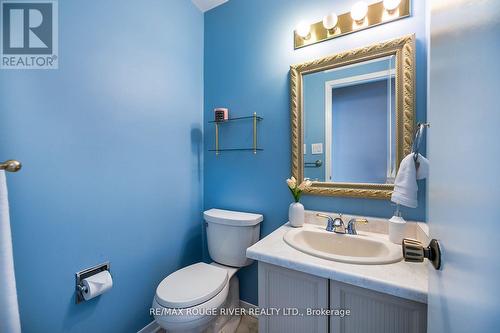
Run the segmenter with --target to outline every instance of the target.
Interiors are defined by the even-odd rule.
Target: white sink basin
[[[325,259],[342,262],[356,264],[385,264],[397,262],[402,259],[402,251],[401,246],[392,243],[381,238],[364,235],[347,235],[328,232],[317,227],[302,227],[304,228],[295,229],[288,231],[283,238],[286,243],[296,249],[307,254]]]

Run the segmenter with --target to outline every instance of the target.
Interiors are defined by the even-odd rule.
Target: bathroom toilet
[[[239,306],[239,283],[236,273],[239,268],[250,265],[253,260],[246,258],[246,249],[258,241],[260,232],[260,224],[263,219],[263,215],[215,209],[211,209],[204,212],[204,218],[206,223],[207,241],[210,256],[214,262],[210,264],[199,262],[183,268],[169,275],[158,285],[152,306],[156,322],[168,332],[221,332],[228,333],[235,332],[241,317],[232,315],[229,310]]]

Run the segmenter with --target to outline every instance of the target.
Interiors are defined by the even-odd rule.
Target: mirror
[[[304,146],[304,177],[314,181],[327,182],[390,184],[394,182],[395,174],[395,56],[391,55],[350,65],[321,71],[304,75],[303,80]]]
[[[377,198],[389,198],[400,161],[410,150],[415,115],[414,90],[414,35],[401,38],[359,49],[353,50],[291,67],[292,107],[292,172],[297,179],[310,178],[314,183],[308,192],[314,194]]]

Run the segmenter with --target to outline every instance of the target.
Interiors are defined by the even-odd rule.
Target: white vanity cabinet
[[[424,333],[427,329],[427,305],[422,303],[412,301],[367,289],[336,281],[330,279],[330,292],[329,303],[331,309],[350,309],[350,315],[343,318],[336,316],[330,316],[330,332],[342,333]]]
[[[259,308],[263,309],[278,308],[276,309],[295,308],[301,309],[310,308],[317,309],[324,308],[328,308],[329,296],[328,291],[329,287],[328,280],[323,278],[265,263],[259,261],[258,266],[259,300]],[[287,333],[298,332],[296,333],[328,332],[328,317],[300,316],[285,315],[273,316],[261,316],[259,318],[259,333]]]
[[[265,263],[259,261],[259,307],[263,309],[276,308],[280,309],[289,308],[298,308],[304,316],[259,316],[259,332],[264,333],[324,333],[421,333],[426,332],[427,305],[363,288]],[[337,316],[309,316],[305,315],[307,308],[312,309],[339,309],[350,310],[350,315],[342,318]]]

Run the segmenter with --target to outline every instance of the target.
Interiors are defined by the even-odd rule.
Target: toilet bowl
[[[239,316],[230,316],[228,309],[239,307],[239,282],[236,273],[239,269],[252,263],[246,256],[246,249],[259,239],[260,227],[263,217],[259,214],[245,213],[215,209],[204,212],[206,224],[208,246],[210,257],[216,261],[210,264],[201,262],[182,268],[163,279],[157,288],[152,305],[154,316],[157,323],[168,332],[219,332],[230,333],[235,331],[240,320]]]
[[[219,316],[219,308],[224,307],[236,306],[232,297],[228,297],[230,293],[237,296],[239,293],[238,280],[235,274],[238,269],[215,264],[196,263],[175,272],[163,280],[158,287],[153,303],[155,311],[155,319],[160,326],[171,332],[200,332],[208,328]]]

